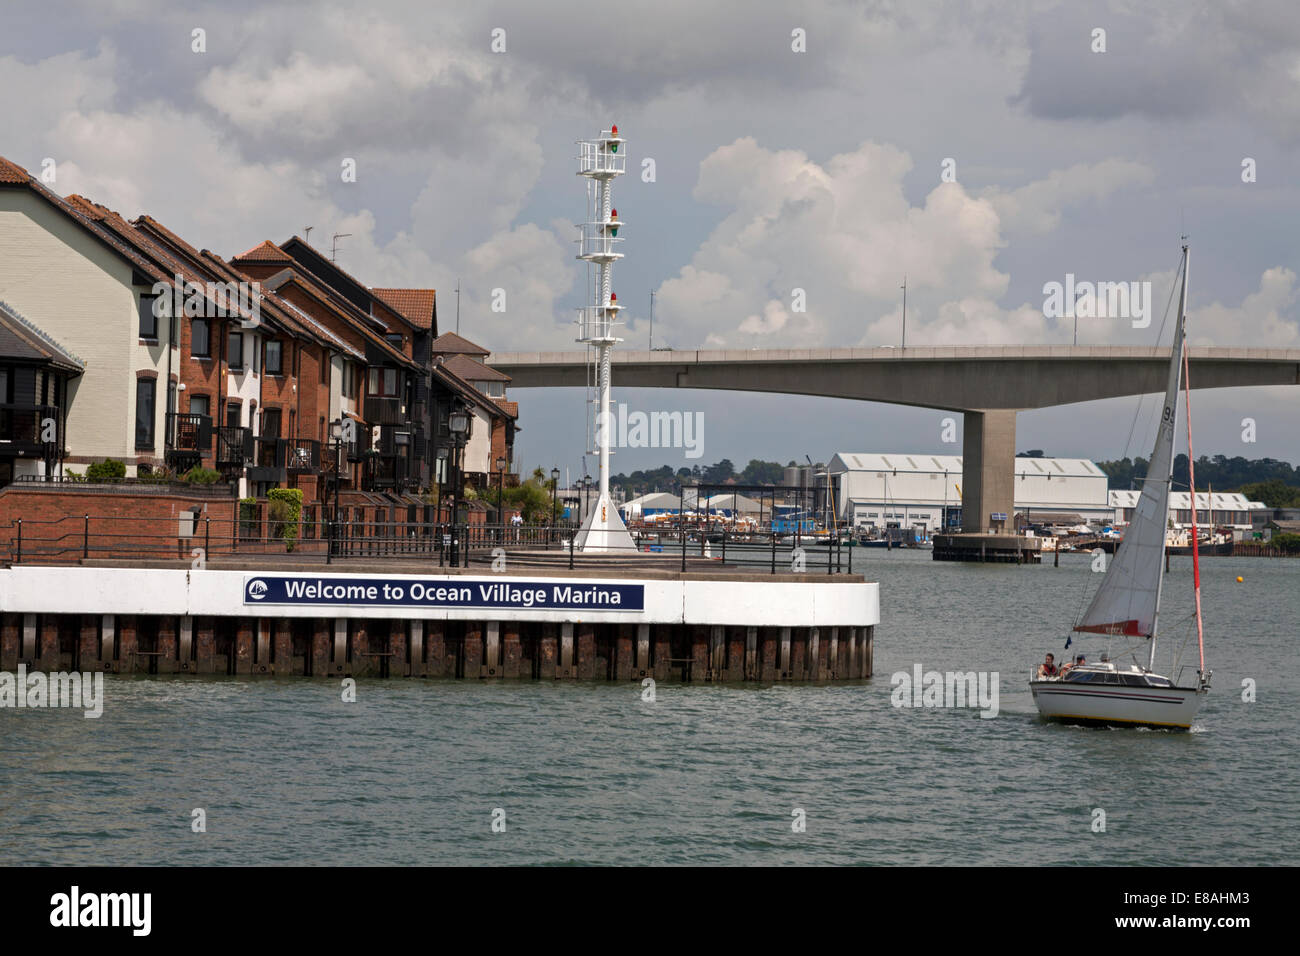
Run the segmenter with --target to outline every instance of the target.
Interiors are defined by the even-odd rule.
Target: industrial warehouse
[[[961,526],[963,457],[946,455],[849,453],[834,454],[827,468],[835,510],[850,527],[881,528],[913,528],[927,532]],[[1016,457],[1014,472],[1014,510],[1028,522],[1077,523],[1110,523],[1115,516],[1109,501],[1107,476],[1091,460],[1070,458]],[[1013,528],[1014,516],[1006,515],[991,522]]]

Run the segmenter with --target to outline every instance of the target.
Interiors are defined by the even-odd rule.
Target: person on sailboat
[[[1058,670],[1054,662],[1054,655],[1047,652],[1045,662],[1039,666],[1037,675],[1039,679],[1056,676],[1058,674]]]
[[[1082,665],[1086,663],[1084,654],[1079,654],[1074,661],[1065,663],[1060,669],[1060,675],[1063,679],[1074,667]]]

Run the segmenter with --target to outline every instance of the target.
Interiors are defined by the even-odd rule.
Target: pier
[[[246,558],[214,560],[200,571],[181,561],[93,562],[73,566],[21,565],[0,570],[0,670],[95,671],[122,674],[525,680],[756,682],[857,680],[872,676],[874,631],[879,619],[879,586],[854,575],[752,573],[722,566],[681,571],[643,556],[592,568],[536,567],[501,575],[482,568],[435,568],[424,562],[344,560],[325,568],[319,562]]]
[[[1002,563],[1035,564],[1041,563],[1041,539],[1024,537],[1011,534],[934,534],[933,539],[933,560]]]

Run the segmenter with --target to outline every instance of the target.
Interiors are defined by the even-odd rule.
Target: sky
[[[1191,244],[1189,335],[1194,345],[1300,347],[1300,8],[1291,0],[1149,4],[1118,2],[660,2],[592,7],[590,3],[272,3],[17,2],[0,14],[0,154],[37,172],[51,159],[58,193],[81,193],[130,217],[147,212],[196,245],[228,255],[305,232],[326,251],[337,233],[338,264],[371,285],[437,288],[440,329],[459,331],[494,351],[577,349],[573,319],[591,288],[573,242],[588,201],[574,143],[616,123],[628,141],[628,173],[613,184],[625,257],[613,270],[628,346],[648,347],[652,291],[654,346],[684,349],[900,345],[903,277],[907,283],[906,344],[1153,344],[1175,279],[1182,234]],[[613,397],[631,410],[691,412],[704,430],[698,448],[616,450],[614,471],[751,459],[827,461],[835,452],[954,452],[941,438],[944,411],[796,396],[617,388]],[[1300,461],[1300,387],[1195,391],[1196,453]],[[1132,398],[1020,413],[1017,447],[1099,460],[1150,453],[1154,401]],[[589,434],[585,391],[521,389],[516,465],[582,472]],[[1145,330],[1126,318],[1049,317],[1045,284],[1150,281],[1154,318]]]

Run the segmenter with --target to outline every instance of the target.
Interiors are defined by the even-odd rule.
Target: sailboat
[[[1186,311],[1188,280],[1188,246],[1182,246],[1182,279],[1177,324],[1172,345],[1168,379],[1160,424],[1146,479],[1131,523],[1087,610],[1073,628],[1074,632],[1128,637],[1147,642],[1147,662],[1124,664],[1112,661],[1076,664],[1058,675],[1044,676],[1041,671],[1029,683],[1038,712],[1044,717],[1072,723],[1189,728],[1209,690],[1211,674],[1205,667],[1198,549],[1192,549],[1196,618],[1200,662],[1193,685],[1184,686],[1154,670],[1157,641],[1179,389],[1186,393],[1188,450],[1192,498],[1195,502],[1194,458],[1192,454],[1188,349],[1186,339]],[[1192,508],[1192,540],[1196,540],[1196,510]]]

